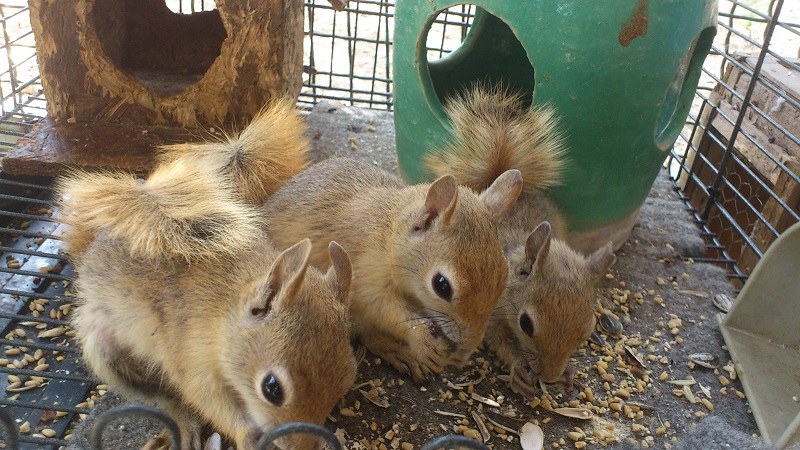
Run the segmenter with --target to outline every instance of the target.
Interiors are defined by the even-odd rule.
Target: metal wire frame
[[[391,61],[394,3],[390,1],[358,0],[351,1],[343,12],[336,13],[326,0],[307,0],[305,82],[299,100],[302,105],[310,106],[322,100],[338,100],[350,105],[389,110],[393,109]],[[434,21],[429,32],[427,43],[429,59],[438,59],[453,51],[465,37],[474,16],[474,6],[465,4],[450,8],[440,13]]]
[[[0,157],[4,156],[15,144],[17,139],[24,134],[25,126],[33,123],[45,115],[45,102],[41,95],[41,82],[37,66],[35,44],[30,26],[29,9],[26,0],[11,0],[0,2],[0,28],[2,32],[2,39],[0,43]]]
[[[716,85],[714,98],[710,98],[701,86],[695,93],[699,104],[690,114],[687,122],[690,126],[681,133],[668,161],[677,188],[708,242],[708,252],[704,260],[724,264],[729,270],[729,277],[743,283],[749,274],[738,266],[742,254],[750,252],[759,260],[766,249],[751,237],[757,227],[770,234],[767,244],[779,235],[781,230],[762,213],[764,203],[768,201],[776,205],[789,220],[796,222],[800,219],[795,205],[789,204],[774,191],[774,187],[737,150],[737,142],[744,140],[786,176],[787,181],[800,185],[800,178],[756,136],[747,131],[743,126],[745,119],[762,120],[776,136],[781,136],[795,151],[800,150],[800,139],[760,107],[752,102],[756,89],[778,96],[785,105],[800,111],[800,104],[785,91],[762,75],[763,64],[768,56],[791,70],[800,71],[796,63],[773,50],[770,45],[775,31],[778,27],[800,37],[798,24],[779,20],[785,0],[775,0],[770,5],[771,14],[764,13],[738,0],[728,0],[731,6],[728,12],[721,12],[718,30],[724,34],[723,47],[713,46],[711,55],[722,57],[718,75],[706,64],[702,74]],[[765,24],[763,43],[758,42],[736,27],[733,21],[751,19],[735,13],[739,7],[756,16],[756,22]],[[731,41],[734,37],[758,49],[758,59],[752,69],[738,61],[731,53]],[[731,126],[732,130],[726,137],[702,121],[711,112]],[[735,69],[749,78],[745,92],[740,92],[725,79],[725,74]],[[711,159],[696,144],[699,136],[723,151],[721,158]],[[729,114],[718,105],[720,96],[727,96],[739,106],[737,114]],[[703,197],[702,204],[686,195],[681,189],[688,186]],[[700,178],[699,173],[711,174],[712,180]]]
[[[72,275],[60,251],[60,225],[50,206],[51,192],[48,179],[30,178],[13,178],[0,173],[0,250],[3,256],[0,260],[0,331],[0,358],[0,386],[6,394],[0,400],[1,409],[15,420],[10,431],[5,427],[3,436],[7,447],[28,449],[55,448],[68,444],[65,437],[80,417],[91,412],[88,404],[98,383],[80,364],[79,351],[73,344],[67,333],[68,317],[64,315],[73,300],[64,292]],[[26,421],[32,431],[20,434],[18,427]]]

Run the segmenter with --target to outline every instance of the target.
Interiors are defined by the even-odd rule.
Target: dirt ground
[[[690,257],[704,254],[704,244],[686,209],[673,190],[665,172],[661,173],[644,205],[630,241],[617,252],[618,261],[601,282],[597,292],[598,308],[617,314],[625,329],[617,336],[603,334],[606,346],[588,345],[578,351],[573,362],[576,372],[574,390],[566,392],[563,385],[554,385],[531,403],[510,390],[506,369],[495,363],[492,355],[479,350],[462,370],[451,370],[420,386],[368,353],[361,365],[356,385],[331,414],[327,426],[344,440],[348,449],[418,448],[427,441],[445,434],[479,434],[477,419],[489,427],[488,446],[497,449],[521,449],[517,430],[529,420],[538,424],[545,434],[545,448],[587,448],[768,448],[749,436],[758,432],[717,325],[717,310],[710,301],[716,293],[736,297],[721,268],[691,261]],[[358,157],[391,171],[397,171],[391,113],[349,108],[336,103],[321,102],[309,116],[315,159],[344,156]],[[106,432],[105,448],[136,448],[157,428],[134,421],[113,424]],[[550,410],[562,406],[578,406],[592,410],[595,416],[588,421],[563,417]],[[691,367],[687,355],[700,352],[714,354],[718,368]],[[86,436],[94,414],[75,431],[75,448],[87,448]],[[120,403],[119,399],[109,393],[97,408],[98,412]],[[644,363],[643,369],[625,355],[624,346],[631,347]],[[696,382],[685,387],[671,382],[692,379]]]

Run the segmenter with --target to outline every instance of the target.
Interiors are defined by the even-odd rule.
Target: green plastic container
[[[410,183],[431,180],[420,164],[422,154],[443,145],[452,137],[452,130],[441,105],[449,93],[468,87],[473,81],[501,82],[528,93],[531,103],[548,103],[557,109],[568,137],[569,165],[564,183],[548,193],[566,215],[572,245],[589,252],[612,239],[618,248],[627,238],[657,173],[685,122],[704,61],[716,32],[717,0],[485,0],[470,2],[478,7],[472,26],[460,47],[439,61],[427,62],[425,37],[439,12],[461,3],[436,0],[397,0],[394,41],[394,83],[396,142],[401,175]]]

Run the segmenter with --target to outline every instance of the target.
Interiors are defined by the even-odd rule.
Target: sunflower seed
[[[605,341],[603,337],[597,332],[593,331],[590,337],[590,341],[595,344],[601,347],[605,345]]]
[[[729,311],[733,303],[730,297],[725,294],[715,294],[712,300],[712,304],[720,310],[725,313]]]
[[[598,322],[601,328],[606,332],[610,334],[615,334],[620,333],[623,329],[622,325],[619,320],[618,320],[607,313],[604,313],[600,315]]]

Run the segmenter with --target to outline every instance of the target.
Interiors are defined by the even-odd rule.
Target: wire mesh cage
[[[687,121],[665,164],[680,196],[695,219],[708,246],[705,260],[725,266],[733,282],[741,285],[772,241],[800,218],[800,90],[800,2],[781,0],[721,0],[718,31]],[[68,291],[72,270],[60,249],[61,225],[51,203],[50,179],[32,177],[16,178],[0,173],[0,252],[0,317],[4,355],[0,355],[0,384],[5,394],[0,402],[24,431],[18,437],[24,449],[65,446],[72,428],[106,390],[81,367],[67,327],[72,300]],[[298,104],[308,109],[321,100],[337,100],[354,106],[392,110],[392,42],[394,2],[375,0],[353,0],[339,13],[325,0],[306,0],[304,84]],[[46,113],[26,0],[0,0],[0,18],[3,34],[0,47],[0,155],[6,151]],[[439,14],[427,37],[428,60],[444,57],[464,40],[474,16],[474,7],[465,3]],[[186,14],[216,8],[212,0],[167,0],[167,5],[175,12]]]
[[[727,266],[731,278],[739,284],[744,281],[771,242],[798,219],[798,177],[797,158],[800,147],[798,72],[800,37],[799,8],[796,2],[773,1],[753,2],[727,0],[720,3],[720,18],[717,37],[704,67],[700,86],[696,92],[692,111],[668,161],[674,181],[708,240],[707,259]]]

